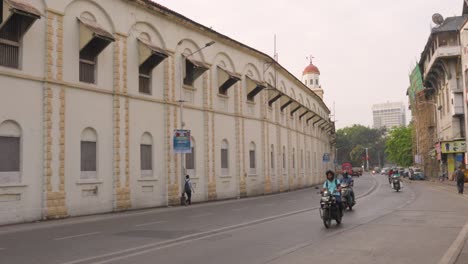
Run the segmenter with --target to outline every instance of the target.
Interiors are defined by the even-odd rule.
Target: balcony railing
[[[436,49],[429,62],[425,66],[424,76],[428,76],[427,75],[430,71],[436,60],[442,58],[447,58],[452,57],[461,56],[461,46],[456,45],[458,46],[440,46]]]

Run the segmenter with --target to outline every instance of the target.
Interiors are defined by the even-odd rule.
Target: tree
[[[409,126],[407,127],[401,127],[393,129],[390,133],[388,137],[385,145],[386,147],[385,152],[387,155],[387,159],[401,166],[407,167],[413,164],[412,151],[412,132],[413,126]]]
[[[374,129],[360,125],[355,125],[337,130],[337,141],[336,145],[338,154],[338,159],[336,160],[340,163],[349,162],[353,164],[353,166],[362,166],[365,162],[365,148],[368,147],[369,163],[375,165],[383,164],[384,162],[385,141],[383,137],[385,130],[383,129]]]

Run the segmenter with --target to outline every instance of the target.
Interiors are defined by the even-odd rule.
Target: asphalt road
[[[384,176],[373,176],[367,175],[355,180],[355,191],[360,198],[354,210],[345,214],[342,225],[327,230],[323,226],[317,210],[320,196],[315,189],[307,189],[283,194],[185,207],[170,208],[86,217],[40,223],[0,227],[0,263],[65,263],[69,264],[88,263],[237,263],[437,263],[468,219],[468,203],[456,195],[438,187],[425,183],[406,184],[400,193],[393,192]]]

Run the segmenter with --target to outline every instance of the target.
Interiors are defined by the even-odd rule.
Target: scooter
[[[342,218],[342,212],[341,212],[338,204],[335,197],[328,191],[323,191],[320,203],[321,207],[319,211],[320,211],[320,215],[323,221],[324,225],[327,229],[331,227],[332,220],[335,220],[337,223],[337,225],[341,224]]]
[[[397,191],[398,193],[401,188],[400,178],[399,175],[393,175],[392,178],[392,183],[393,189]]]

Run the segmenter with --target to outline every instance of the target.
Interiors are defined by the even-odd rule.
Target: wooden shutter
[[[0,136],[0,172],[16,172],[20,171],[20,137],[8,137]]]

